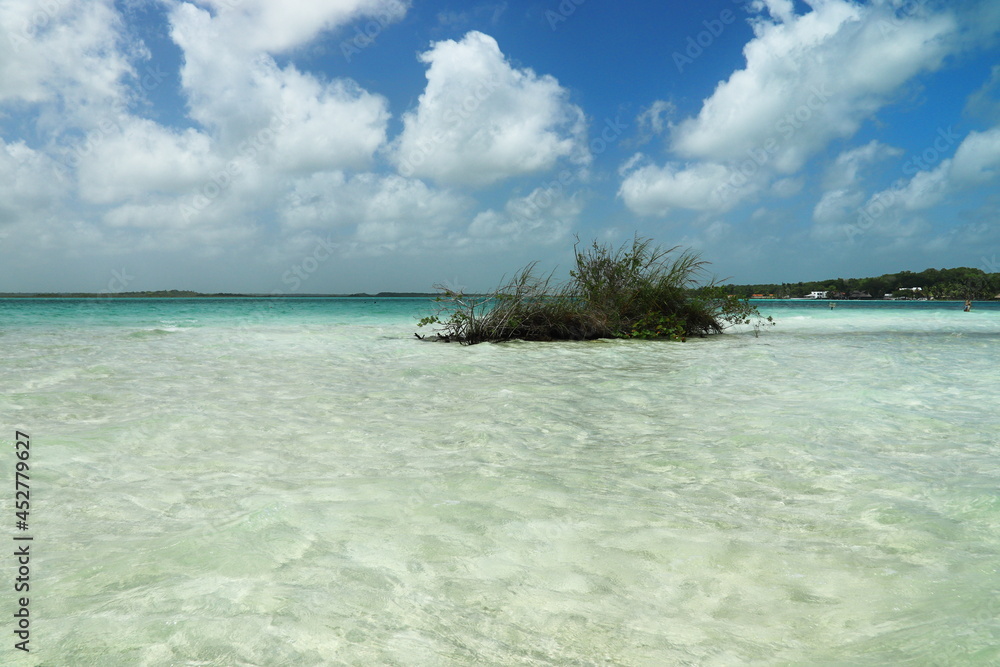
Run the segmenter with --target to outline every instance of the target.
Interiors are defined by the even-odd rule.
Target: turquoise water
[[[4,474],[13,479],[15,428],[31,433],[32,543],[31,655],[12,650],[14,593],[0,597],[8,625],[0,663],[31,665],[841,665],[990,665],[1000,663],[1000,380],[1000,307],[985,303],[964,314],[960,304],[761,303],[779,324],[756,338],[750,330],[684,343],[613,341],[456,346],[417,341],[415,320],[432,309],[424,299],[240,299],[232,300],[0,300],[0,437]],[[13,537],[13,491],[3,497]]]

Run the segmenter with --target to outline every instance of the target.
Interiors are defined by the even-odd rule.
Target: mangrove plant
[[[574,245],[575,265],[565,283],[553,283],[552,274],[538,274],[536,263],[529,264],[491,293],[473,296],[437,285],[439,312],[421,320],[418,325],[435,327],[432,339],[470,344],[514,340],[540,341],[627,338],[684,340],[688,337],[720,333],[734,324],[753,324],[755,332],[772,318],[763,318],[748,300],[725,294],[723,289],[707,276],[706,263],[688,249],[655,247],[650,240],[638,237],[617,248],[595,242],[584,248]]]

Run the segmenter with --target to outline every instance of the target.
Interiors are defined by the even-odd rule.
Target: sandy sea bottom
[[[12,478],[14,429],[32,435],[31,655],[14,651],[9,612],[1,663],[27,665],[732,665],[736,664],[989,665],[1000,663],[1000,374],[1000,311],[774,308],[779,325],[757,338],[750,331],[680,343],[626,341],[458,346],[415,341],[414,302],[374,304],[265,305],[152,304],[95,308],[7,304],[0,336],[0,429],[6,474]]]

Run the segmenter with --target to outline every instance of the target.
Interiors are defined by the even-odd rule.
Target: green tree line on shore
[[[936,269],[930,268],[920,272],[903,271],[874,277],[844,279],[840,278],[806,282],[772,284],[724,285],[727,292],[742,298],[750,297],[756,294],[771,295],[775,298],[798,298],[807,296],[812,292],[824,291],[830,293],[831,298],[850,298],[852,294],[867,294],[876,299],[881,299],[887,294],[897,297],[931,298],[941,300],[988,300],[1000,295],[1000,273],[987,273],[978,268],[960,267],[948,269]],[[920,288],[920,292],[914,292],[911,288]]]

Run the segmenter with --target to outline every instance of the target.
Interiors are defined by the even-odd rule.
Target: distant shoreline
[[[172,290],[164,290],[151,292],[87,293],[40,292],[0,293],[0,299],[103,299],[107,300],[122,299],[209,299],[213,298],[228,299],[293,299],[316,298],[349,298],[364,299],[387,298],[435,298],[441,296],[441,292],[382,292],[376,293],[326,294],[322,293],[308,294],[229,293],[206,293]],[[965,299],[935,299],[931,300],[874,298],[866,299],[816,299],[804,297],[792,297],[788,298],[748,298],[749,301],[758,302],[835,303],[862,303],[866,302],[887,303],[962,303]],[[973,302],[989,303],[998,299],[974,299]],[[486,295],[470,293],[466,295],[474,297]]]

